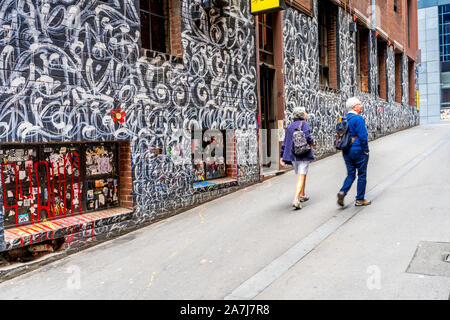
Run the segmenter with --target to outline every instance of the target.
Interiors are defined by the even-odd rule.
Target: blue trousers
[[[358,172],[357,191],[356,200],[360,200],[364,199],[366,187],[367,179],[367,168],[369,156],[365,154],[362,150],[356,150],[350,149],[350,151],[346,153],[344,152],[342,153],[344,158],[347,169],[347,176],[342,187],[340,191],[344,192],[344,194],[347,194],[353,183],[356,177],[356,171]]]

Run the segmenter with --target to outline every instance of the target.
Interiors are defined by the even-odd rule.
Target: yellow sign
[[[262,14],[285,9],[285,5],[284,0],[250,0],[251,2],[251,14]]]
[[[418,111],[420,107],[419,106],[419,90],[416,90],[416,108]]]

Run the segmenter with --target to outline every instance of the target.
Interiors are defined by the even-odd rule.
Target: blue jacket
[[[350,134],[351,137],[357,137],[352,144],[350,150],[361,150],[365,152],[369,152],[368,141],[368,133],[366,128],[365,121],[362,116],[353,113],[349,113],[345,116],[348,118],[353,115],[354,115],[348,122]]]
[[[305,134],[308,143],[312,144],[314,141],[310,134],[310,127],[307,121],[298,119],[294,119],[294,122],[289,125],[286,129],[285,137],[281,147],[280,158],[282,158],[285,163],[290,164],[294,161],[315,161],[316,159],[311,148],[310,152],[300,157],[294,155],[292,151],[293,145],[293,134],[299,126],[301,121],[303,121],[302,130]]]

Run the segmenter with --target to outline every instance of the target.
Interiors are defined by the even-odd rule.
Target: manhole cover
[[[415,253],[406,271],[406,272],[420,274],[438,276],[450,277],[450,243],[421,241],[418,245]]]

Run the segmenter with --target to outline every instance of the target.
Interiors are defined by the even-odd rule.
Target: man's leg
[[[350,156],[350,153],[343,153],[343,155],[345,162],[347,170],[347,176],[341,189],[340,188],[340,192],[343,192],[345,196],[346,195],[351,187],[353,182],[354,182],[356,175],[356,168],[352,159]]]
[[[358,157],[357,164],[356,162],[358,172],[357,191],[356,201],[357,200],[363,200],[365,196],[366,187],[367,181],[367,168],[369,156],[365,154],[361,151],[361,153]]]

